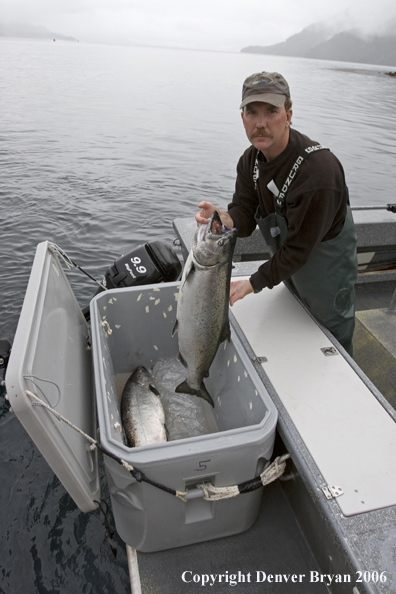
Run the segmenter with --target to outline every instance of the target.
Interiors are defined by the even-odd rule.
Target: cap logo
[[[258,79],[254,81],[252,81],[251,85],[266,84],[270,84],[274,82],[273,79],[268,78],[264,78],[262,79]]]

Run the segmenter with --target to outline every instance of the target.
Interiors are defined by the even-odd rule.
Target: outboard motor
[[[182,270],[182,265],[175,251],[167,244],[161,241],[153,241],[138,246],[126,255],[120,257],[105,273],[102,283],[107,289],[119,288],[174,281],[178,279]],[[82,310],[87,320],[89,319],[89,305]],[[105,290],[99,287],[96,295]]]
[[[153,241],[137,247],[125,256],[122,256],[106,271],[103,284],[108,288],[117,288],[164,282],[170,282],[175,280],[179,277],[182,267],[178,257],[172,248],[166,244],[160,241]]]

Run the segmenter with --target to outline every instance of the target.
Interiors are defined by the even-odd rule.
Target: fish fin
[[[194,273],[195,269],[195,265],[193,261],[191,259],[188,263],[187,261],[185,272],[184,270],[184,280],[183,285],[179,288],[181,289],[184,285],[191,274]]]
[[[187,279],[189,275],[193,273],[195,270],[195,265],[193,261],[191,259],[188,270],[186,272],[185,278]]]
[[[156,395],[156,396],[160,396],[160,394],[156,387],[151,384],[149,386],[150,391]]]
[[[172,332],[172,334],[170,335],[174,336],[174,335],[178,330],[178,320],[176,319]]]
[[[187,363],[180,352],[179,350],[177,357],[177,358],[183,366],[187,368],[188,367]]]
[[[181,383],[175,388],[175,392],[178,393],[185,393],[195,395],[196,390],[192,391],[186,380],[185,381]]]
[[[231,335],[229,320],[227,320],[223,327],[222,332],[220,339],[220,343],[225,342],[223,341],[228,340],[230,343]]]
[[[175,392],[179,393],[183,393],[193,395],[202,398],[206,401],[214,408],[214,403],[203,382],[202,382],[199,390],[190,387],[186,380],[180,384],[176,387]]]

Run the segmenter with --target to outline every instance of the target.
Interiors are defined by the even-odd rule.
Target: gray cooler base
[[[142,594],[186,594],[190,592],[209,590],[212,594],[220,592],[234,592],[242,594],[301,594],[324,594],[328,591],[324,583],[310,581],[310,571],[319,571],[316,562],[299,527],[279,482],[279,480],[265,487],[258,518],[253,527],[242,534],[161,552],[151,553],[138,553],[138,562],[142,590]],[[182,574],[187,571],[185,578],[189,580],[195,575],[201,576],[205,574],[236,574],[240,572],[246,577],[250,573],[250,582],[241,582],[231,588],[229,583],[219,583],[203,588],[202,583],[185,583],[182,578]],[[267,574],[305,575],[301,582],[257,582],[257,572],[263,572]]]

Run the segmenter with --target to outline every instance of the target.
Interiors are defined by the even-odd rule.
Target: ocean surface
[[[242,81],[251,73],[264,70],[281,72],[290,84],[293,102],[293,127],[331,148],[344,165],[353,205],[383,205],[395,200],[396,142],[396,80],[383,74],[390,68],[366,65],[247,54],[6,39],[0,39],[0,222],[0,339],[13,340],[36,247],[40,241],[51,240],[67,252],[74,261],[99,280],[116,258],[148,240],[161,239],[171,243],[175,237],[171,222],[177,217],[193,217],[202,198],[224,208],[232,198],[237,160],[248,145],[240,119],[239,108]],[[106,535],[103,517],[99,511],[84,515],[76,507],[15,418],[0,387],[0,551],[0,594],[30,594],[125,593],[130,592],[125,549],[118,536],[116,560]],[[81,307],[86,306],[97,287],[79,272],[72,271],[67,274]]]

